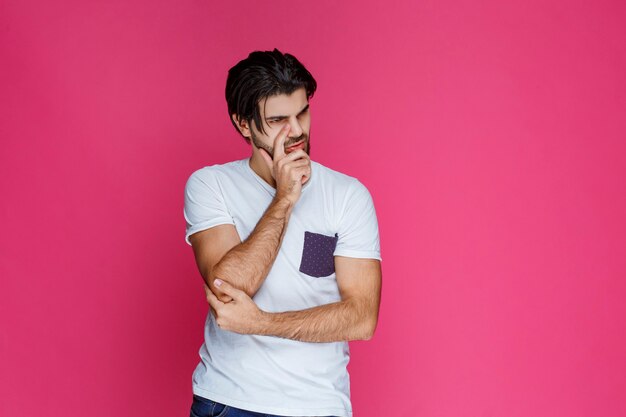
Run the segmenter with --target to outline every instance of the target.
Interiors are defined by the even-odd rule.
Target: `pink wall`
[[[355,416],[626,416],[626,218],[626,9],[622,2],[523,1],[279,2],[155,1],[60,2],[4,0],[0,6],[0,416],[187,416],[191,398],[191,373],[196,364],[207,306],[190,247],[184,243],[183,186],[189,174],[199,167],[246,156],[249,150],[228,122],[223,92],[227,69],[253,49],[278,48],[297,55],[319,80],[319,91],[312,100],[314,159],[362,179],[375,198],[380,224],[385,276],[379,329],[373,341],[353,343],[351,370]]]

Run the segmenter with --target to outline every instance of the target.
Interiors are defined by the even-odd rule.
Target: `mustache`
[[[284,147],[286,148],[291,146],[303,140],[306,140],[308,136],[309,135],[307,135],[303,133],[299,137],[291,139],[290,141],[286,142],[285,141]]]

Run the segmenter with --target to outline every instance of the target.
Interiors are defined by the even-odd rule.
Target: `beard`
[[[286,140],[284,144],[285,152],[288,147],[294,144],[303,140],[305,141],[305,145],[304,150],[310,156],[310,144],[309,135],[303,132],[299,137]],[[251,130],[251,141],[257,148],[265,150],[273,159],[274,156],[274,150],[273,146],[265,145]]]

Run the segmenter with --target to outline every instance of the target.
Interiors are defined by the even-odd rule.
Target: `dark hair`
[[[229,70],[225,92],[228,109],[229,118],[239,133],[241,133],[231,116],[234,113],[239,120],[244,120],[250,123],[253,119],[260,132],[265,133],[258,105],[265,98],[281,94],[290,94],[301,87],[305,88],[307,99],[312,98],[317,86],[316,81],[310,73],[294,56],[287,53],[283,54],[277,48],[272,51],[254,51],[245,59],[239,62]],[[249,138],[244,138],[250,143]]]

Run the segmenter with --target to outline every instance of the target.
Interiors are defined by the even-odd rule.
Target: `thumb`
[[[204,284],[205,294],[206,292],[206,298],[210,306],[214,309],[218,307],[224,303],[220,301],[206,284]]]
[[[239,300],[245,293],[233,286],[229,283],[218,278],[214,280],[214,285],[218,288],[225,294],[231,297],[235,300]]]

